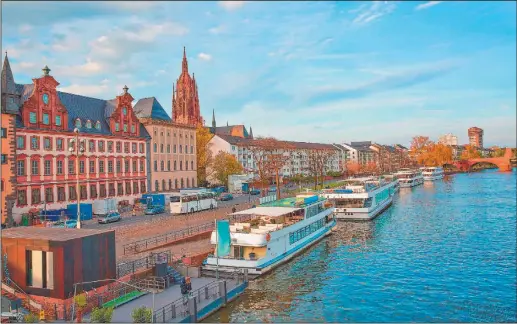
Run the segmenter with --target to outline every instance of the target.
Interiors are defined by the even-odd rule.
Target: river
[[[363,223],[339,222],[333,234],[287,264],[276,269],[270,274],[252,281],[244,294],[219,312],[207,318],[204,322],[516,322],[516,189],[517,171],[508,173],[501,173],[495,170],[449,176],[442,180],[409,189],[402,189],[395,199],[392,207],[371,222]]]

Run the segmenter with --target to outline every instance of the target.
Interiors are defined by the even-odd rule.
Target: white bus
[[[210,192],[204,192],[198,193],[187,194],[176,196],[170,196],[170,212],[174,214],[180,214],[216,208],[217,206],[217,202],[215,198],[215,194]]]

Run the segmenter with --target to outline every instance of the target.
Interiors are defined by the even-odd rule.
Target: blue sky
[[[485,129],[485,145],[516,145],[516,2],[400,2],[390,1],[368,2],[236,2],[2,2],[2,49],[8,51],[16,81],[24,84],[39,76],[44,65],[48,65],[63,91],[106,99],[114,98],[126,83],[135,98],[156,96],[170,115],[172,85],[180,73],[183,46],[186,46],[190,72],[194,72],[198,83],[202,113],[208,124],[215,108],[218,125],[239,124],[251,125],[255,135],[274,136],[282,139],[321,142],[342,142],[369,140],[385,144],[397,143],[408,144],[413,135],[428,135],[435,141],[439,135],[450,132],[457,135],[461,143],[467,143],[467,127],[476,126]]]

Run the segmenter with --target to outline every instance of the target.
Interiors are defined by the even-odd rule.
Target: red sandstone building
[[[148,189],[147,176],[147,158],[149,135],[138,119],[131,105],[133,99],[126,86],[120,95],[110,101],[57,91],[58,81],[51,76],[49,67],[44,67],[42,76],[33,79],[33,84],[14,84],[14,78],[5,78],[9,86],[6,89],[15,88],[17,93],[8,97],[17,108],[15,141],[16,145],[15,171],[16,202],[13,208],[13,217],[18,223],[22,214],[34,208],[51,210],[65,208],[67,204],[77,202],[78,196],[81,201],[90,203],[97,199],[112,197],[118,200],[127,200],[131,203]],[[73,143],[75,127],[79,130],[79,139],[84,145],[84,153],[77,156],[69,151],[69,147],[75,147]],[[2,70],[2,85],[5,76],[13,74],[8,65],[9,70]],[[80,189],[76,192],[77,175],[79,175]],[[76,171],[76,158],[80,165]]]
[[[484,132],[483,129],[476,127],[472,127],[468,129],[469,144],[472,146],[479,148],[483,148],[483,136]]]

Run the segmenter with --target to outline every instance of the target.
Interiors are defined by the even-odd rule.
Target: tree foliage
[[[505,147],[501,148],[497,147],[494,147],[493,150],[492,154],[491,152],[491,157],[502,157],[504,156],[506,152],[506,148]]]
[[[334,154],[333,150],[325,149],[311,149],[306,151],[308,159],[307,161],[307,165],[306,169],[310,175],[314,176],[315,180],[314,185],[317,189],[318,184],[323,182],[323,177],[326,173],[326,167],[328,163],[332,158]],[[318,180],[322,180],[319,182]]]
[[[227,187],[228,185],[228,176],[235,174],[242,174],[243,170],[242,166],[232,154],[224,152],[225,151],[220,151],[215,157],[211,167],[215,178],[216,179]]]
[[[461,154],[461,159],[463,160],[467,160],[481,157],[481,153],[479,151],[475,146],[469,145],[465,145],[463,152]]]
[[[214,135],[210,133],[209,129],[200,125],[197,127],[196,134],[196,145],[197,171],[198,185],[205,183],[209,175],[207,174],[208,168],[212,162],[213,156],[211,149],[211,143],[209,143],[213,136]]]
[[[360,166],[358,162],[352,161],[347,161],[346,164],[346,169],[348,174],[351,175],[355,175],[359,173],[360,171]]]
[[[113,308],[111,307],[95,307],[92,311],[90,317],[90,321],[93,323],[111,323],[113,312]]]
[[[39,322],[39,318],[36,314],[30,313],[29,313],[24,316],[23,321],[25,323],[37,323]]]
[[[132,310],[132,313],[133,323],[151,323],[152,321],[152,309],[148,308],[144,306],[142,306]]]
[[[418,164],[426,166],[441,166],[447,163],[452,162],[453,158],[453,153],[451,147],[444,144],[439,143],[435,143],[424,136],[418,136],[414,137],[411,145],[413,157],[416,160]]]

